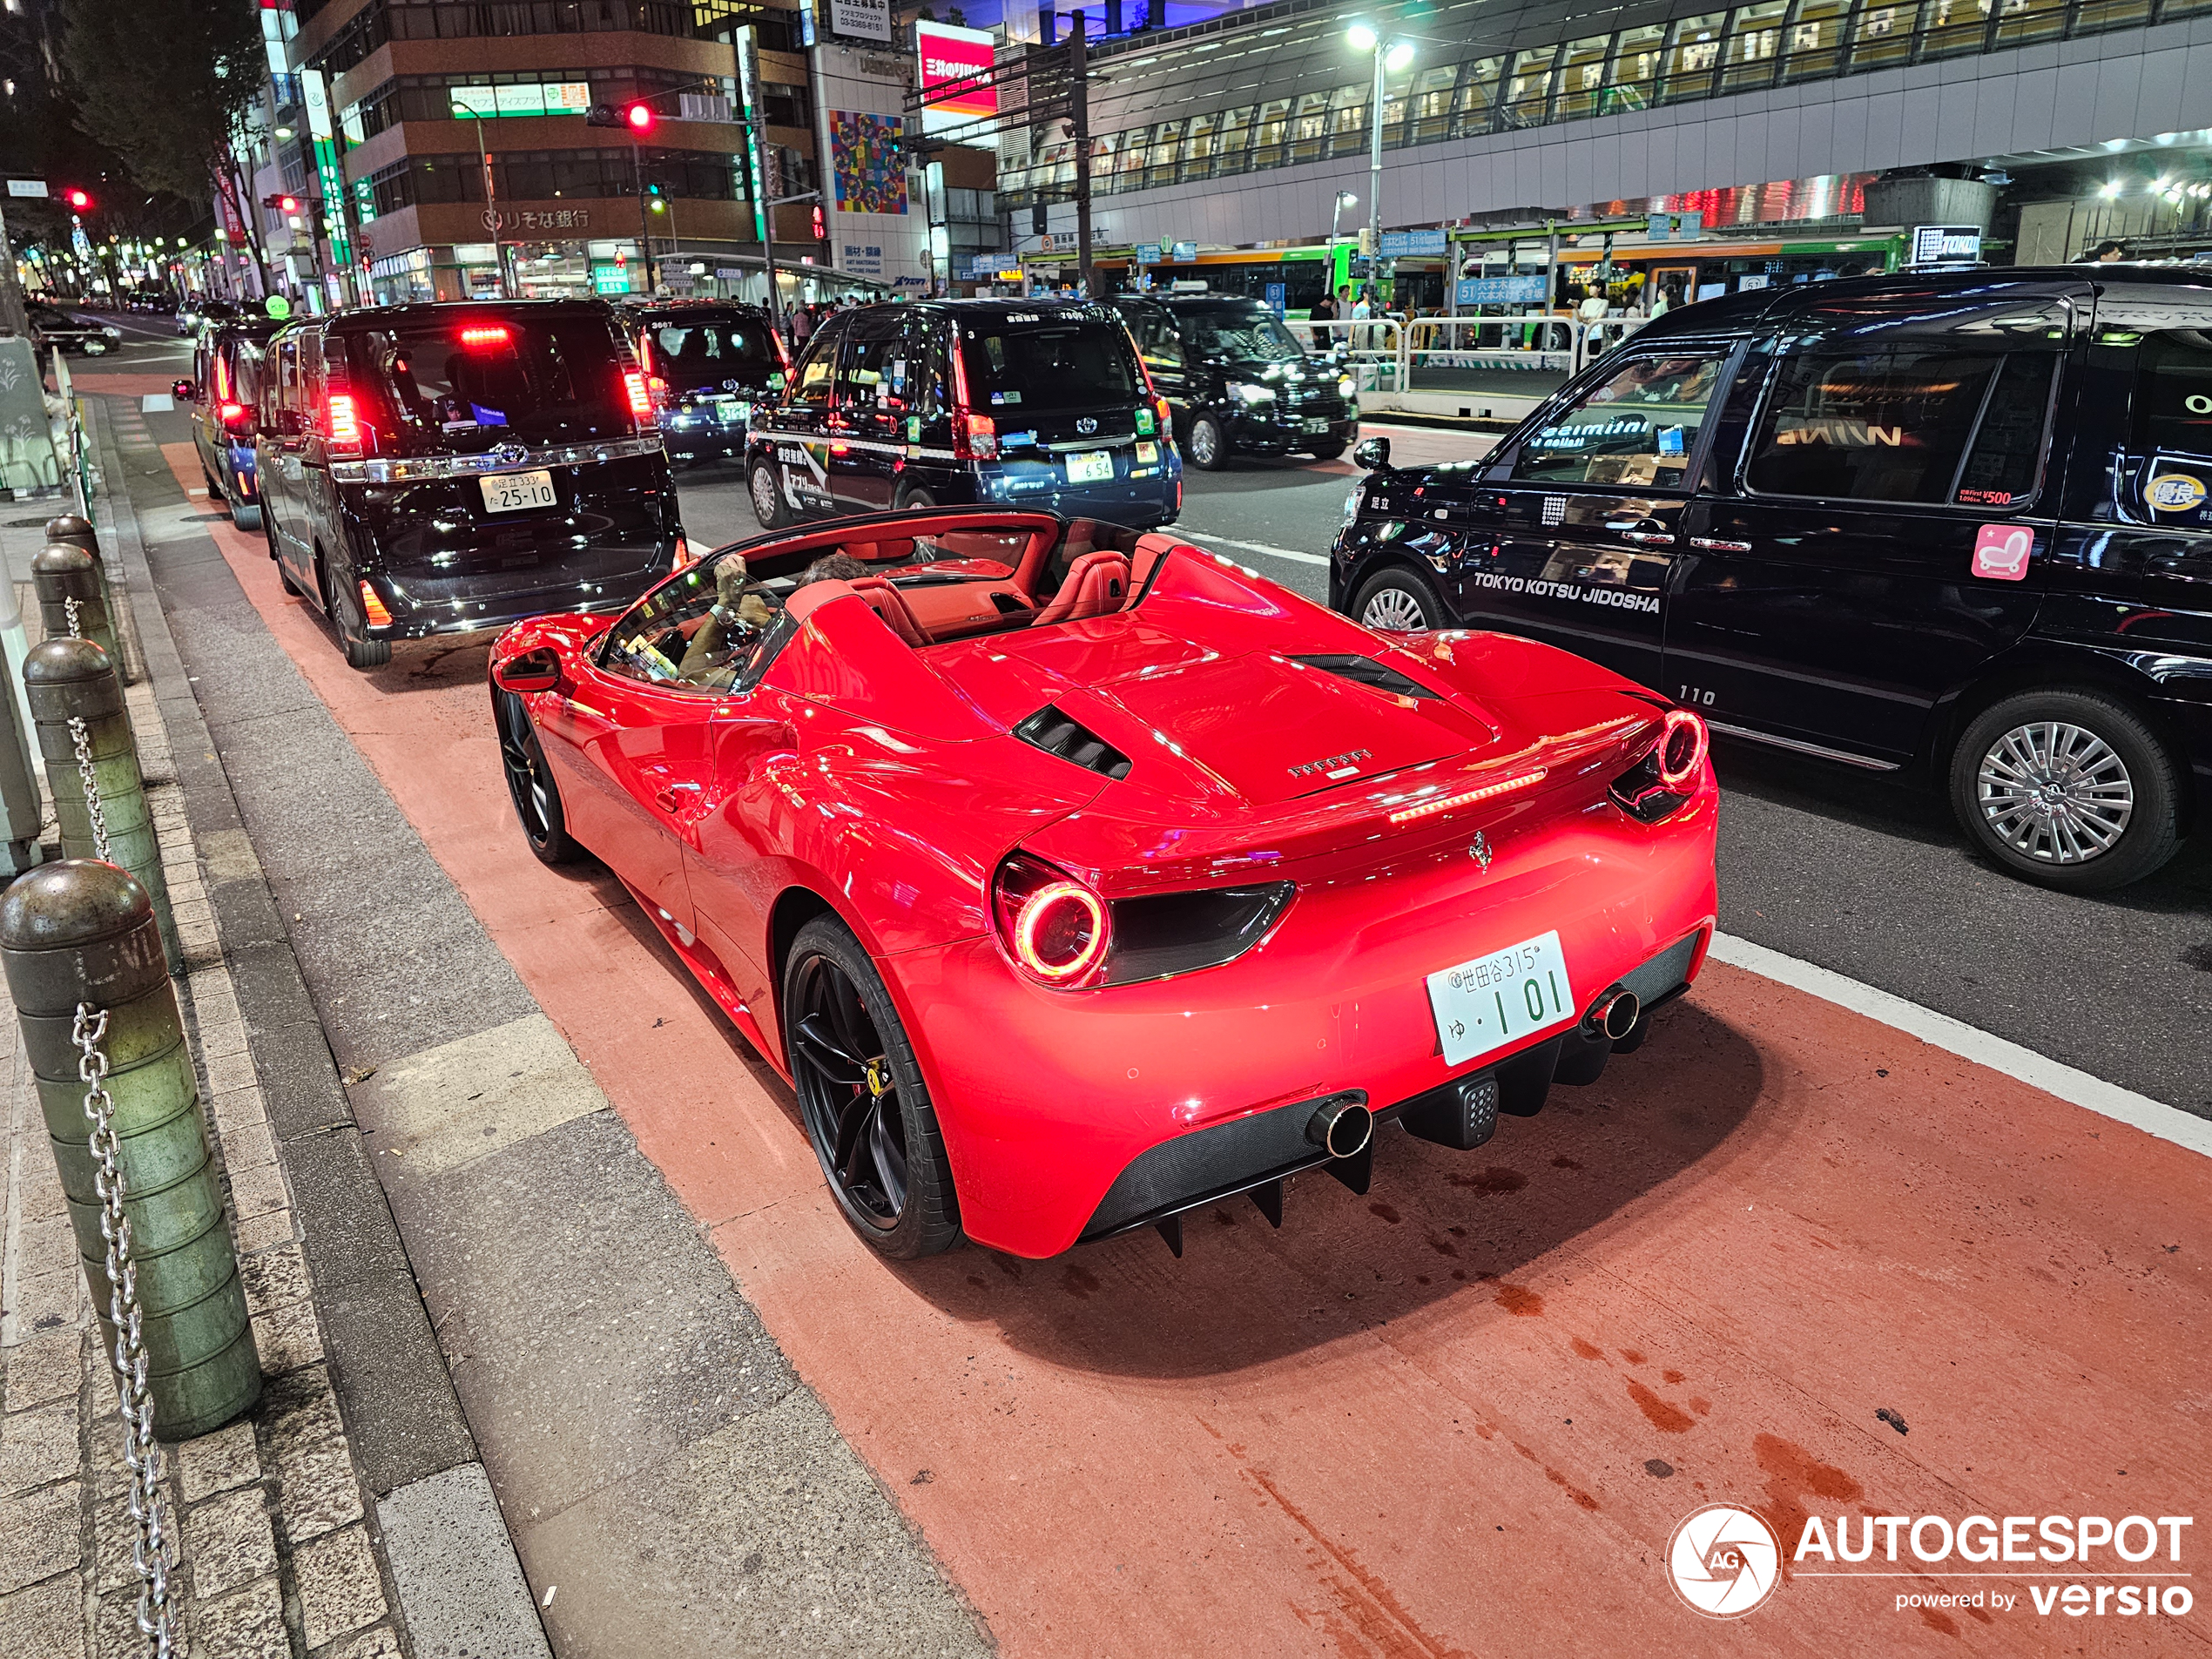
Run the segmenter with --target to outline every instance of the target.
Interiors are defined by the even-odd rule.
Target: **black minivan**
[[[1353,381],[1332,357],[1312,355],[1271,307],[1258,300],[1209,294],[1117,297],[1114,302],[1127,321],[1154,383],[1170,405],[1177,441],[1189,464],[1206,471],[1220,468],[1237,452],[1273,455],[1301,451],[1325,461],[1337,459],[1357,437],[1359,416]]]
[[[1148,530],[1174,521],[1182,507],[1181,463],[1170,437],[1166,401],[1157,394],[1117,314],[1106,306],[1032,300],[907,301],[838,312],[812,335],[776,402],[756,407],[746,466],[753,509],[764,528],[779,528],[801,516],[967,503],[1036,509]]]
[[[2186,271],[2113,266],[1910,273],[1747,293],[1671,310],[1562,388],[1477,462],[1393,469],[1385,439],[1359,446],[1369,474],[1352,497],[1331,561],[1332,604],[1372,628],[1495,627],[1534,636],[1596,660],[1705,713],[1716,731],[1874,771],[1922,765],[1944,783],[1962,829],[1993,861],[2030,880],[2074,892],[2119,887],[2158,868],[2212,801],[2212,284]]]
[[[415,304],[345,312],[290,325],[264,347],[256,448],[266,532],[285,588],[324,609],[356,668],[388,663],[394,639],[495,629],[541,612],[620,610],[673,565],[680,539],[675,491],[645,377],[607,305],[593,300]]]
[[[753,406],[772,397],[789,365],[784,347],[765,308],[731,302],[688,300],[661,300],[625,304],[618,310],[659,413],[660,425],[671,460],[699,462],[743,457]]]

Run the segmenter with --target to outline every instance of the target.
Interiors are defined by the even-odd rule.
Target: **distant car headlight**
[[[1239,383],[1231,388],[1232,393],[1244,403],[1257,405],[1274,401],[1276,395],[1272,388],[1251,383]]]

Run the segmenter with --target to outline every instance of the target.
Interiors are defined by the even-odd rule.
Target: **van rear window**
[[[1125,329],[1117,324],[1092,321],[1069,324],[967,325],[961,329],[961,346],[971,407],[981,415],[1002,411],[1076,409],[1131,404],[1140,396],[1143,382]]]
[[[779,366],[764,322],[741,317],[703,318],[688,316],[678,320],[655,320],[645,329],[654,372],[678,391],[691,391],[737,378],[751,385]]]
[[[445,316],[368,332],[348,354],[356,373],[369,380],[399,429],[466,454],[504,442],[543,443],[627,434],[633,425],[624,381],[624,357],[609,323],[590,316],[523,318],[491,313]]]

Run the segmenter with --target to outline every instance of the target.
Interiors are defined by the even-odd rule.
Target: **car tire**
[[[1339,459],[1344,455],[1348,446],[1345,441],[1338,440],[1312,447],[1310,453],[1317,459],[1325,462]]]
[[[556,782],[546,761],[542,745],[521,697],[501,688],[495,691],[495,713],[502,763],[511,801],[530,850],[540,861],[551,867],[574,862],[584,850],[566,833],[564,810]]]
[[[1221,422],[1211,415],[1200,415],[1192,420],[1184,448],[1185,455],[1192,465],[1204,471],[1218,471],[1227,463],[1230,449],[1229,440]]]
[[[1425,631],[1447,625],[1444,607],[1433,589],[1419,576],[1405,567],[1393,567],[1376,573],[1361,585],[1349,611],[1353,620],[1368,628],[1383,632]]]
[[[785,500],[780,482],[773,466],[765,458],[752,462],[748,473],[749,493],[757,520],[764,529],[772,530],[785,528],[792,522],[792,515]]]
[[[934,509],[939,505],[933,495],[925,489],[901,489],[894,502],[894,509],[903,510]]]
[[[325,563],[326,609],[335,629],[348,666],[363,671],[388,664],[392,656],[392,642],[387,638],[374,638],[366,635],[366,624],[356,598],[328,575]]]
[[[241,530],[249,531],[260,529],[262,522],[262,508],[258,503],[251,505],[231,505],[230,515],[234,526]]]
[[[894,1259],[910,1260],[941,1252],[961,1238],[957,1199],[948,1157],[918,1062],[881,978],[853,933],[835,916],[822,915],[801,927],[783,971],[786,1054],[804,1121],[830,1191],[851,1226],[874,1251]]]
[[[286,595],[294,597],[306,597],[305,594],[280,562],[278,565],[280,587]]]
[[[2137,712],[2115,696],[2085,687],[2027,691],[2000,699],[1968,723],[1952,753],[1948,772],[1952,811],[1972,843],[2009,873],[2058,891],[2088,893],[2114,889],[2146,877],[2172,858],[2181,841],[2181,773],[2170,753]]]

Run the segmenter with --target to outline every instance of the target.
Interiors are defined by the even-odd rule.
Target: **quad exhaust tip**
[[[1336,1158],[1350,1158],[1366,1149],[1372,1134],[1373,1118],[1371,1110],[1357,1098],[1337,1098],[1324,1103],[1310,1119],[1305,1131],[1308,1139]]]
[[[1640,999],[1632,991],[1616,986],[1602,995],[1593,1005],[1584,1022],[1586,1028],[1615,1042],[1624,1039],[1634,1030],[1642,1012]]]

